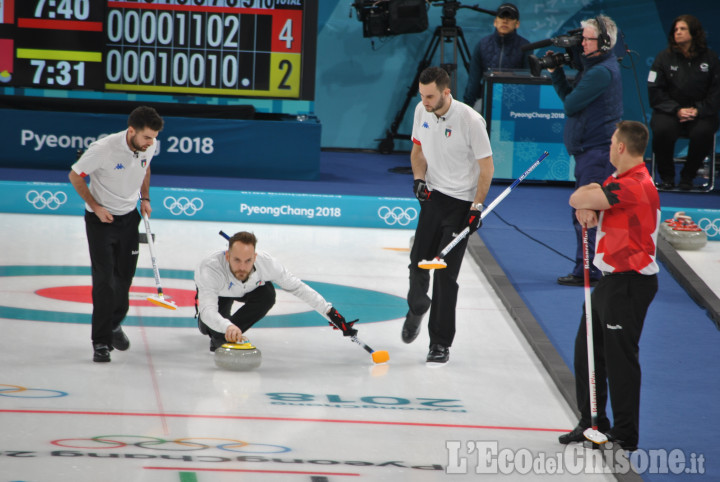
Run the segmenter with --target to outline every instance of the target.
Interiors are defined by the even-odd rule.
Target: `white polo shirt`
[[[156,150],[157,143],[153,143],[145,152],[133,152],[128,145],[126,140],[127,130],[99,139],[91,144],[81,157],[71,168],[78,174],[83,177],[90,175],[89,190],[95,200],[113,215],[124,215],[136,208],[140,189],[153,156]],[[93,211],[90,207],[86,202],[86,210]]]
[[[258,250],[253,271],[245,282],[238,280],[232,273],[224,251],[218,251],[201,261],[195,271],[195,282],[198,289],[198,310],[201,320],[209,327],[215,331],[225,333],[227,329],[232,323],[218,312],[218,297],[240,298],[268,282],[274,282],[283,289],[305,302],[327,319],[326,314],[332,306],[318,293],[287,270],[284,266],[268,253]]]
[[[470,107],[451,98],[450,108],[444,116],[438,118],[434,113],[427,113],[421,101],[415,108],[412,136],[412,141],[420,146],[427,162],[426,182],[430,190],[436,190],[454,198],[473,202],[476,193],[480,169],[477,160],[493,155],[484,118]]]

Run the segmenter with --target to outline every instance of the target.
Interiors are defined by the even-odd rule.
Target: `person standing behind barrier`
[[[705,33],[699,20],[691,15],[681,15],[675,19],[668,37],[668,47],[656,56],[648,76],[648,95],[653,112],[651,120],[652,138],[652,147],[661,181],[659,185],[660,189],[672,189],[675,185],[674,147],[679,135],[689,137],[687,158],[680,175],[679,189],[690,190],[697,172],[703,160],[712,150],[714,137],[719,125],[718,114],[720,110],[720,62],[716,53],[707,47]]]
[[[487,70],[496,68],[505,69],[520,69],[528,67],[528,57],[530,52],[523,52],[520,48],[530,42],[516,33],[520,24],[518,7],[511,3],[504,3],[498,7],[495,19],[493,24],[495,28],[493,33],[481,39],[474,48],[472,55],[466,88],[464,93],[463,102],[471,107],[475,107],[476,102],[483,97],[483,75]]]
[[[142,106],[133,110],[129,116],[127,129],[100,139],[92,143],[72,167],[68,179],[85,203],[85,224],[90,255],[92,279],[92,338],[94,362],[111,362],[110,352],[114,348],[124,352],[131,344],[120,326],[129,309],[129,292],[136,269],[139,250],[139,239],[138,228],[141,218],[136,206],[139,198],[141,212],[149,217],[152,211],[149,197],[150,177],[150,162],[156,151],[156,139],[164,124],[163,120],[152,107]],[[90,175],[89,187],[84,179]]]
[[[414,191],[421,207],[413,245],[410,253],[408,302],[409,308],[402,330],[402,340],[409,344],[417,337],[424,314],[430,309],[429,323],[430,347],[426,362],[445,363],[449,358],[449,350],[455,335],[456,306],[458,289],[457,280],[468,239],[464,239],[444,258],[448,267],[434,271],[432,298],[428,297],[430,278],[429,270],[419,268],[418,263],[424,259],[431,259],[463,229],[469,226],[471,235],[482,226],[481,214],[494,172],[492,153],[484,119],[475,110],[451,97],[450,78],[446,71],[438,67],[429,67],[419,74],[419,89],[421,100],[415,108],[412,136],[411,162],[414,178]]]
[[[570,197],[570,205],[575,209],[579,223],[588,227],[598,226],[598,236],[594,265],[604,273],[591,295],[598,421],[598,429],[606,433],[608,440],[629,451],[637,450],[639,438],[639,426],[641,371],[639,360],[639,342],[648,308],[658,290],[657,237],[660,220],[660,205],[658,193],[643,160],[648,138],[648,131],[644,124],[634,121],[621,121],[613,135],[609,153],[610,161],[617,170],[601,184],[593,183],[578,188]],[[591,426],[591,415],[588,374],[586,324],[584,308],[575,343],[574,361],[577,407],[582,415],[575,430],[558,437],[561,444],[584,441],[583,431]],[[605,412],[609,387],[614,422],[612,428]]]
[[[571,86],[562,67],[550,69],[553,85],[563,104],[567,118],[564,130],[564,143],[568,152],[575,160],[575,188],[595,182],[601,182],[614,170],[609,162],[610,140],[616,125],[623,113],[621,76],[617,58],[612,52],[617,38],[617,25],[608,16],[600,15],[596,18],[582,21],[582,68]],[[572,220],[576,235],[575,265],[571,273],[556,279],[560,285],[583,286],[583,255],[582,230],[573,210]],[[591,228],[588,232],[591,266],[591,282],[595,284],[601,276],[600,271],[592,265],[596,230]]]

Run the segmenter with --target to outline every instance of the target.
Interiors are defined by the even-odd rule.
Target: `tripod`
[[[406,140],[410,138],[410,134],[399,134],[398,129],[413,98],[417,93],[419,78],[423,70],[430,66],[436,51],[440,48],[440,62],[440,66],[447,71],[451,78],[451,90],[456,93],[457,81],[457,62],[459,53],[467,72],[469,70],[470,52],[461,27],[457,26],[455,15],[459,8],[468,8],[495,16],[496,12],[480,8],[476,6],[464,6],[454,0],[445,0],[443,4],[443,9],[441,18],[442,24],[436,28],[429,44],[418,66],[413,80],[408,89],[403,104],[395,116],[390,128],[386,132],[386,137],[379,140],[378,152],[389,155],[394,149],[394,139],[400,138]],[[445,47],[439,48],[442,42],[452,44],[452,55],[451,62],[445,62]]]

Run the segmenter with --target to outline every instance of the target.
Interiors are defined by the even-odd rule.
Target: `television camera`
[[[529,55],[528,60],[531,75],[536,77],[540,75],[542,69],[553,69],[564,65],[568,65],[578,70],[582,70],[582,65],[578,58],[579,52],[582,42],[582,28],[578,28],[569,31],[568,34],[554,37],[525,45],[520,49],[524,51],[533,50],[550,46],[560,47],[565,49],[566,53],[555,53],[542,57],[538,57],[534,55]]]
[[[358,0],[351,5],[356,9],[358,19],[363,23],[363,37],[383,37],[411,33],[419,33],[425,31],[428,27],[428,18],[426,0]]]

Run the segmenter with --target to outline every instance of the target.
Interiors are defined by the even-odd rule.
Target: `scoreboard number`
[[[203,96],[263,97],[293,99],[312,98],[314,87],[314,64],[317,7],[314,2],[298,0],[98,0],[15,0],[15,13],[12,68],[10,86],[56,89],[79,89],[116,92]]]

